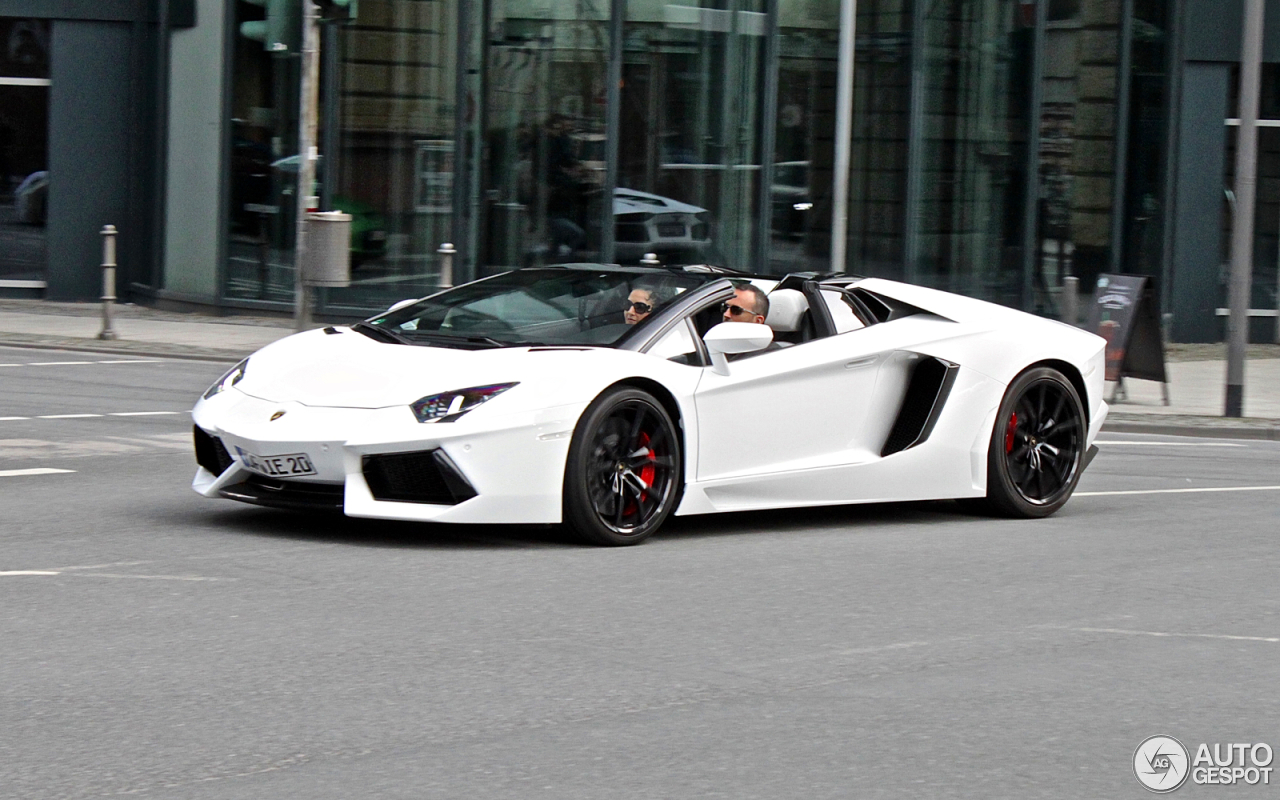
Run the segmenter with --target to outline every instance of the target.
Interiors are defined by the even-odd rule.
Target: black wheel
[[[564,520],[577,534],[590,543],[609,546],[637,544],[654,533],[673,510],[679,493],[682,470],[681,452],[674,423],[664,407],[649,393],[629,387],[618,387],[605,392],[588,407],[575,430],[570,447],[564,485]]]
[[[1068,500],[1080,477],[1086,433],[1085,417],[1080,397],[1070,382],[1057,370],[1042,367],[1026,371],[1009,386],[999,411],[989,448],[987,502],[990,509],[1006,515],[1024,517],[1045,517],[1057,511]]]

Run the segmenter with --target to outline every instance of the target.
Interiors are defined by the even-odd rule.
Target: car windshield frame
[[[464,349],[482,349],[512,347],[618,347],[642,334],[676,300],[709,284],[730,277],[726,271],[711,269],[655,268],[589,264],[521,268],[449,289],[368,319],[362,324],[385,334],[383,341],[399,340],[403,344]],[[629,307],[628,296],[637,289],[646,289],[655,300],[649,313],[634,324],[628,324],[624,313]]]

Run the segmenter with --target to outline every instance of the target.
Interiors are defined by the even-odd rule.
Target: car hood
[[[703,208],[658,195],[629,189],[617,189],[614,194],[613,207],[613,215],[637,213],[659,214],[668,213],[678,213],[695,214],[705,212]]]
[[[556,386],[555,374],[587,368],[585,363],[619,352],[595,348],[523,347],[471,350],[383,343],[346,328],[334,328],[336,335],[317,330],[287,337],[254,354],[237,389],[253,397],[276,402],[297,402],[307,406],[375,409],[409,404],[429,394],[495,383],[516,382],[539,382],[542,386],[539,396]],[[559,397],[540,397],[540,402],[573,402],[568,390]],[[566,359],[576,359],[571,366]]]

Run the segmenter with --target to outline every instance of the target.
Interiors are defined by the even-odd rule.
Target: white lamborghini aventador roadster
[[[653,534],[670,514],[894,501],[965,498],[1001,514],[1041,518],[1065,504],[1096,448],[1091,446],[1108,410],[1103,398],[1104,339],[1065,325],[973,299],[880,279],[799,274],[779,279],[731,275],[708,268],[628,268],[592,264],[516,270],[403,303],[365,322],[304,332],[274,343],[237,365],[206,392],[194,408],[197,493],[283,508],[339,510],[349,516],[454,523],[565,523],[589,542],[608,545],[636,544]],[[768,294],[767,324],[722,321],[723,305],[745,280]]]

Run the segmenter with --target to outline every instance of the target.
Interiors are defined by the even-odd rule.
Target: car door
[[[884,409],[886,386],[877,386],[884,363],[893,361],[894,352],[886,336],[876,335],[875,326],[865,329],[852,313],[840,323],[844,332],[730,361],[728,376],[705,368],[695,392],[699,437],[697,480],[764,485],[773,475],[815,469],[814,481],[822,482],[821,468],[862,462],[875,458],[887,432],[887,425],[868,423],[892,415],[892,409]],[[819,497],[840,498],[840,487],[813,487]],[[823,292],[821,303],[843,303],[838,292]],[[810,304],[811,311],[819,295],[815,292]]]

